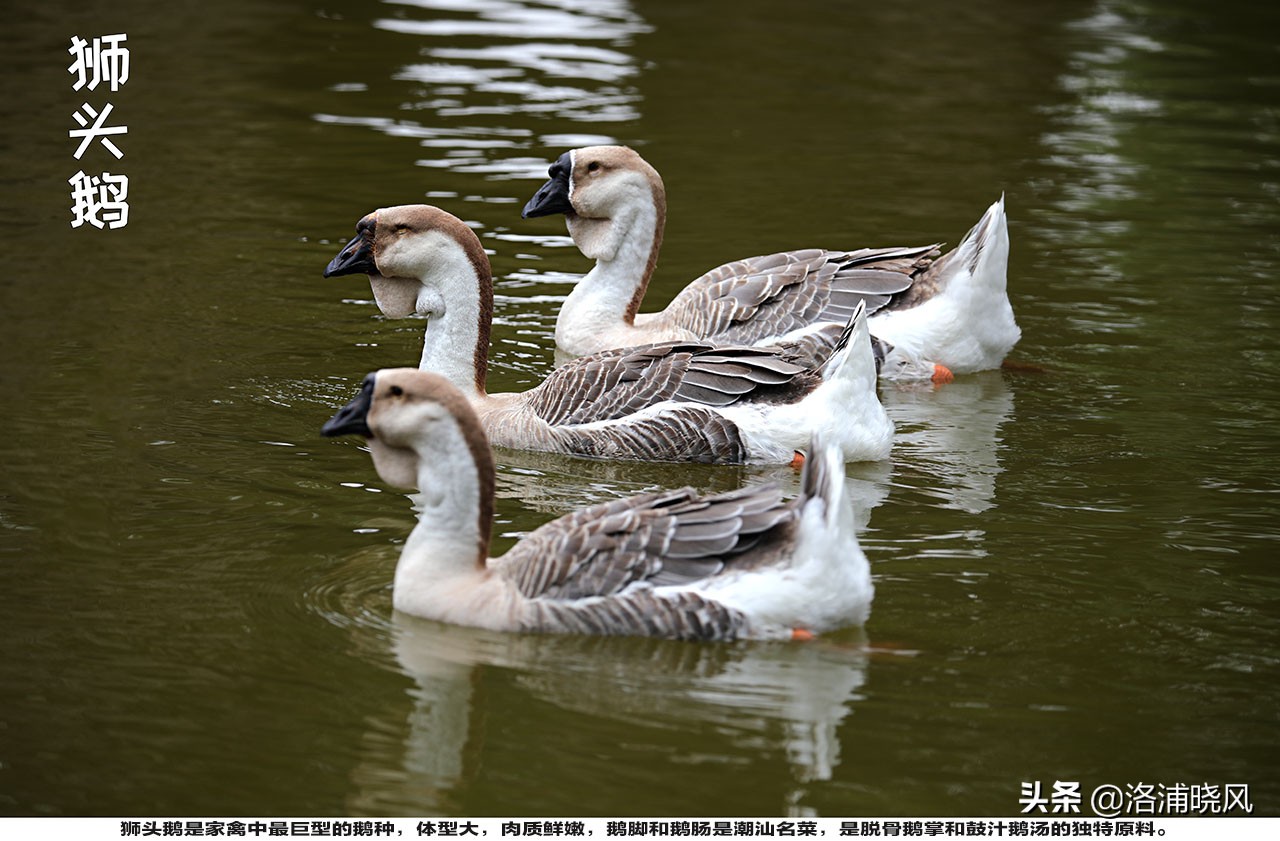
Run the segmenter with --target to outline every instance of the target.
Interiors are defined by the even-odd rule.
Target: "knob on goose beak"
[[[373,247],[376,225],[374,214],[369,214],[357,226],[357,234],[329,263],[324,272],[324,278],[355,274],[379,274],[374,258]]]
[[[367,418],[371,405],[375,382],[375,374],[369,374],[364,379],[359,394],[324,424],[320,433],[328,438],[349,434],[361,435],[366,438],[372,438],[373,434],[368,425]]]
[[[525,206],[522,212],[522,218],[530,218],[572,212],[573,208],[570,202],[570,184],[571,162],[570,153],[566,152],[549,168],[550,179],[543,184]]]

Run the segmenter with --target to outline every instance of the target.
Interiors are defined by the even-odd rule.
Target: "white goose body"
[[[828,324],[806,330],[811,341],[764,348],[715,346],[706,342],[671,342],[602,351],[558,367],[538,387],[522,393],[488,394],[485,388],[493,292],[488,260],[476,236],[464,223],[436,207],[418,205],[380,209],[361,220],[355,237],[330,264],[325,275],[367,273],[380,309],[391,318],[417,313],[428,316],[419,368],[443,375],[465,395],[477,413],[492,445],[617,459],[789,463],[816,432],[838,448],[847,461],[887,458],[894,428],[876,394],[876,363],[863,307],[855,307],[848,325]]]
[[[844,469],[837,448],[814,449],[805,465],[799,498],[786,502],[771,484],[699,498],[691,489],[662,491],[604,503],[568,515],[534,530],[501,558],[487,558],[494,499],[494,464],[478,418],[467,399],[443,377],[416,369],[387,369],[368,376],[359,396],[324,425],[325,435],[360,434],[367,438],[378,475],[395,486],[421,488],[416,498],[418,522],[403,548],[395,574],[393,602],[397,610],[430,619],[503,631],[641,635],[702,640],[801,638],[866,621],[873,593],[869,567],[855,536],[852,511],[844,497]]]
[[[893,345],[884,365],[885,376],[894,377],[902,370],[918,371],[920,366],[911,364],[913,360],[935,360],[957,375],[998,368],[1021,335],[1006,290],[1009,239],[1003,197],[993,204],[954,250],[937,259],[908,296],[918,292],[919,302],[881,308],[869,319],[875,336]]]
[[[998,367],[1020,336],[1006,292],[1008,237],[1003,198],[994,203],[957,249],[938,260],[938,246],[833,251],[810,249],[755,257],[725,264],[692,281],[662,312],[638,312],[658,258],[666,216],[665,188],[658,173],[631,148],[601,145],[568,151],[549,169],[551,177],[525,206],[524,217],[564,213],[573,239],[584,255],[597,262],[568,295],[556,322],[557,351],[569,357],[653,341],[706,339],[718,343],[766,345],[793,338],[797,332],[825,322],[844,323],[859,300],[867,304],[872,335],[894,345],[879,372],[885,378],[917,379]]]

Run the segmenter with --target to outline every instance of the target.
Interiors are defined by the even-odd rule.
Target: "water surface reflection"
[[[803,813],[804,784],[828,780],[841,760],[839,730],[866,679],[868,655],[860,633],[800,646],[765,644],[697,645],[656,640],[500,634],[434,623],[395,613],[391,641],[399,668],[415,682],[404,742],[371,737],[365,740],[367,754],[353,774],[352,810],[371,814],[420,809],[424,792],[441,812],[457,811],[485,756],[501,749],[489,741],[518,738],[503,722],[507,717],[549,733],[606,726],[633,732],[635,740],[595,745],[596,761],[622,766],[648,749],[643,745],[646,731],[662,731],[673,737],[664,760],[673,765],[731,766],[741,775],[757,755],[775,753],[783,756],[793,778],[785,802],[768,808]],[[580,758],[553,740],[540,742],[538,764],[546,775],[537,784],[546,794],[537,812],[550,815],[572,803],[574,812],[594,812],[597,807],[572,792],[555,793],[558,767]],[[378,721],[372,729],[394,732],[403,725]],[[387,768],[398,770],[397,786],[387,786]]]
[[[641,95],[634,83],[641,67],[630,51],[635,37],[652,30],[624,1],[589,3],[560,0],[545,2],[425,0],[395,0],[396,14],[372,21],[373,28],[414,38],[425,61],[404,64],[392,74],[400,100],[394,114],[315,114],[318,122],[362,126],[400,137],[414,137],[429,154],[416,162],[418,166],[486,176],[488,180],[537,179],[546,170],[546,159],[526,154],[531,145],[553,146],[614,141],[612,134],[595,126],[637,120]],[[553,130],[535,137],[529,119],[554,126]],[[366,82],[343,83],[343,90],[363,91]],[[565,132],[565,120],[582,128]]]
[[[996,478],[1003,470],[1000,463],[1001,427],[1013,417],[1013,395],[1002,372],[990,371],[966,377],[940,387],[886,384],[881,391],[882,401],[895,425],[894,460],[914,471],[923,471],[929,478],[929,489],[941,507],[958,509],[977,514],[995,505]]]

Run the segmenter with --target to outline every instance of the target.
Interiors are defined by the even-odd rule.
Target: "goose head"
[[[492,462],[491,452],[475,411],[463,395],[442,376],[413,368],[382,369],[365,377],[358,395],[323,425],[321,432],[328,437],[355,434],[367,439],[376,470],[383,480],[396,487],[410,489],[418,487],[420,460],[427,457],[442,463],[462,454],[476,462]]]
[[[380,310],[388,317],[401,318],[416,314],[428,318],[420,367],[445,375],[454,385],[474,396],[484,395],[493,307],[492,275],[488,258],[476,234],[460,219],[438,208],[426,205],[409,205],[379,209],[365,216],[357,225],[357,234],[326,267],[325,277],[366,273]]]
[[[665,219],[665,190],[661,177],[637,152],[625,146],[591,146],[572,150],[561,155],[548,170],[549,178],[523,208],[522,217],[529,218],[560,213],[565,215],[570,233],[585,256],[598,260],[613,260],[622,240],[634,223],[643,218],[659,238]]]
[[[487,554],[489,532],[494,510],[495,473],[493,456],[476,413],[465,396],[444,377],[418,368],[383,369],[365,376],[359,394],[322,426],[322,434],[329,437],[352,434],[366,438],[375,468],[382,480],[395,487],[418,490],[421,506],[438,511],[439,528],[465,528],[481,559]],[[474,514],[474,533],[466,524]]]
[[[882,358],[878,358],[880,377],[885,380],[908,383],[929,381],[939,385],[954,381],[954,373],[943,365],[910,353],[887,342],[879,340],[888,347]]]
[[[480,296],[492,300],[491,275],[487,255],[474,231],[454,215],[430,205],[404,205],[376,210],[362,218],[356,227],[357,234],[326,267],[324,277],[358,274],[368,274],[377,305],[384,315],[394,318],[440,314],[449,296],[442,286],[466,284],[472,287],[466,292],[474,298],[478,283]]]

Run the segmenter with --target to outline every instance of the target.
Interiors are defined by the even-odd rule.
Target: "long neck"
[[[493,305],[492,279],[487,266],[478,267],[463,254],[459,253],[456,260],[441,260],[433,267],[430,277],[424,279],[418,300],[418,311],[426,314],[428,318],[419,368],[441,374],[470,399],[484,396]]]
[[[609,219],[593,219],[573,216],[569,218],[569,228],[575,242],[586,256],[596,259],[596,266],[577,283],[562,307],[558,323],[593,324],[602,327],[633,323],[653,273],[661,247],[665,222],[665,199],[657,192],[635,201]]]
[[[443,582],[471,579],[485,571],[494,506],[494,472],[492,458],[486,446],[482,453],[477,452],[473,444],[459,435],[446,433],[428,450],[419,453],[417,472],[420,492],[411,496],[419,520],[405,544],[396,570],[395,597],[398,606],[427,603],[439,598]]]

